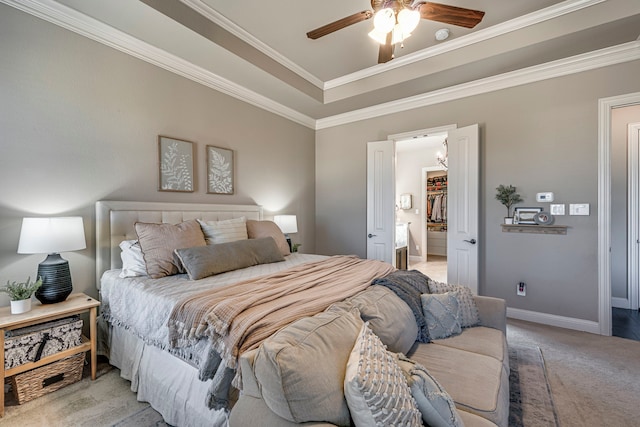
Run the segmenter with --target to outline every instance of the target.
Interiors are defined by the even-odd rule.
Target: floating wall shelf
[[[502,224],[502,232],[519,233],[546,234],[566,235],[567,233],[568,226],[558,225],[526,225],[516,224],[514,225]]]

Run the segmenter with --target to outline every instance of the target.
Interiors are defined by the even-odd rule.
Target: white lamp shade
[[[412,33],[416,28],[421,20],[421,16],[419,10],[411,10],[406,8],[401,10],[398,14],[398,24],[402,27],[403,33],[408,34]]]
[[[392,8],[385,8],[380,10],[375,14],[374,19],[374,28],[378,31],[383,33],[387,33],[392,30],[396,22],[395,14]]]
[[[274,215],[274,221],[282,231],[285,234],[294,233],[298,233],[297,223],[297,219],[296,215]]]
[[[22,254],[53,253],[65,252],[86,249],[86,243],[82,217],[54,217],[52,218],[23,218],[18,248],[17,252]]]

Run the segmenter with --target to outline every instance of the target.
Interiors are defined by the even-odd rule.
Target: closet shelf
[[[545,234],[566,235],[567,233],[568,226],[560,225],[531,225],[513,224],[515,225],[507,224],[501,224],[503,232],[518,233]]]

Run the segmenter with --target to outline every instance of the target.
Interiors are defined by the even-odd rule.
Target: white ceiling
[[[284,0],[269,3],[255,0],[231,1],[205,0],[0,0],[7,4],[266,109],[312,127],[315,122],[422,96],[517,70],[637,41],[640,31],[640,0],[438,0],[446,4],[486,11],[483,20],[474,30],[423,20],[392,61],[377,65],[378,45],[367,36],[373,24],[369,19],[316,40],[307,39],[306,32],[351,14],[372,8],[367,0],[325,0],[321,2],[304,0]],[[449,28],[452,37],[443,42],[436,42],[434,32],[441,28]]]

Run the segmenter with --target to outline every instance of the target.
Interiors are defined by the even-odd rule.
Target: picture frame
[[[217,194],[232,195],[235,193],[234,164],[234,154],[233,150],[225,148],[208,145],[206,146],[207,160],[207,194]]]
[[[535,218],[536,214],[543,211],[543,207],[514,207],[514,224],[525,225],[537,225]]]
[[[404,193],[400,195],[400,209],[406,210],[411,209],[412,209],[412,194],[408,193]]]
[[[194,142],[183,140],[161,135],[158,138],[158,144],[159,162],[158,191],[171,192],[189,192],[191,193],[195,191],[194,175]]]

